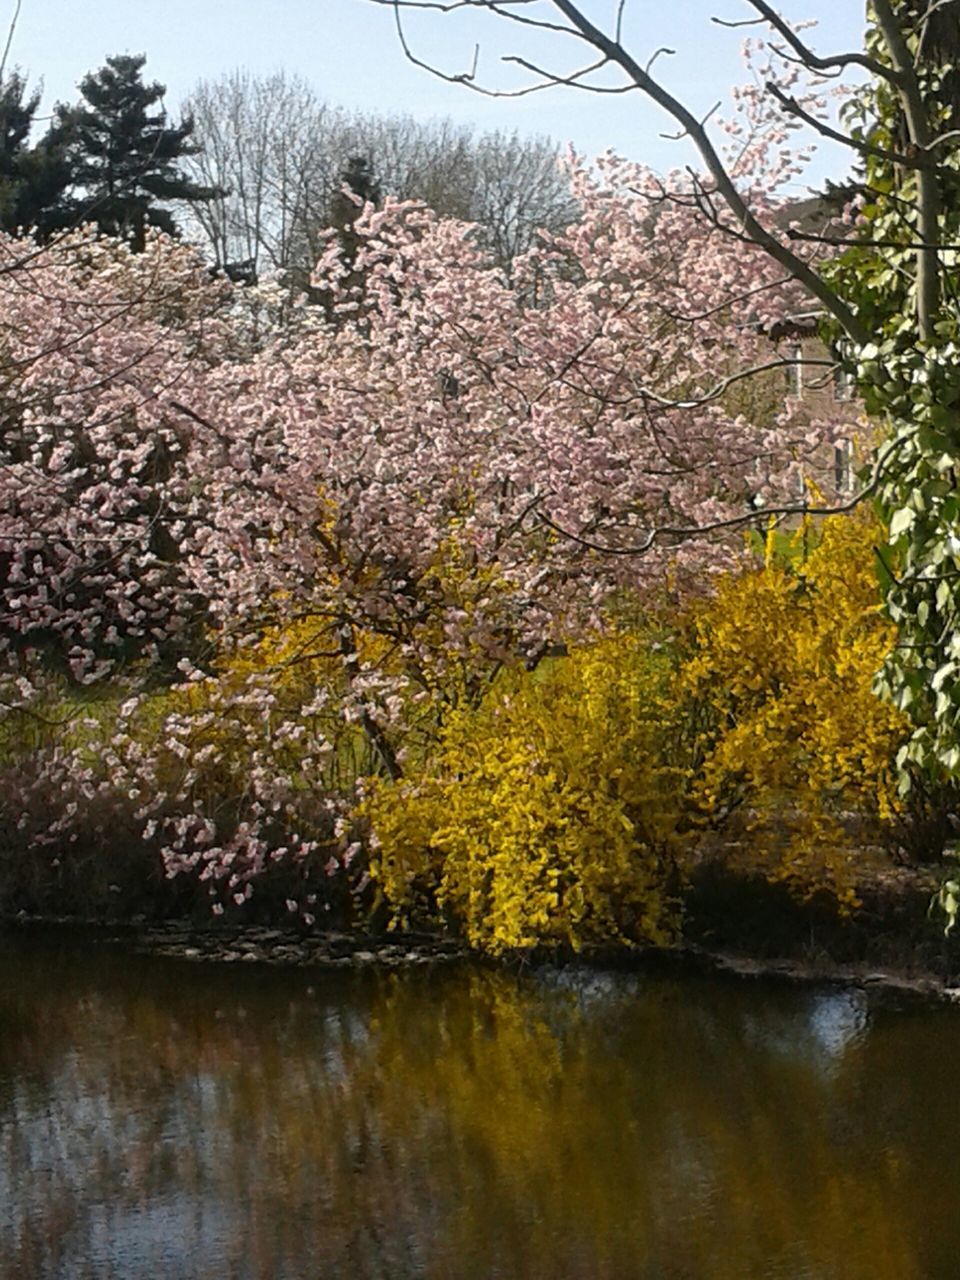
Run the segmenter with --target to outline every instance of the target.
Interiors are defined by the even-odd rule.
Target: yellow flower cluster
[[[673,765],[668,663],[650,652],[649,638],[614,633],[531,672],[505,671],[479,708],[457,707],[440,729],[437,751],[418,776],[397,784],[375,783],[364,806],[378,842],[372,869],[399,920],[410,907],[430,902],[478,948],[494,953],[537,945],[566,944],[578,949],[588,942],[669,942],[678,922],[675,879],[681,772]]]
[[[801,528],[786,556],[775,557],[770,546],[764,569],[723,580],[711,602],[700,610],[694,624],[694,652],[680,670],[678,695],[697,716],[698,781],[693,794],[703,813],[713,820],[732,811],[743,816],[742,858],[771,880],[783,880],[806,895],[824,888],[853,904],[854,848],[877,822],[892,819],[898,806],[890,766],[906,730],[903,715],[872,693],[872,681],[895,640],[895,629],[883,615],[873,546],[885,541],[881,525],[868,513],[825,520],[815,550],[800,560],[811,530]]]
[[[884,541],[879,523],[863,512],[800,530],[779,557],[770,546],[764,568],[722,578],[712,599],[695,607],[681,654],[659,647],[648,629],[619,629],[535,671],[505,670],[479,705],[464,701],[437,727],[433,748],[400,783],[372,782],[362,811],[374,836],[373,873],[399,922],[412,912],[436,911],[474,946],[495,953],[538,945],[668,941],[679,925],[679,895],[691,864],[708,852],[722,857],[731,869],[781,882],[803,897],[825,890],[844,907],[853,906],[860,850],[900,814],[891,765],[906,730],[903,715],[872,693],[872,680],[894,640],[894,629],[882,613],[872,545]]]

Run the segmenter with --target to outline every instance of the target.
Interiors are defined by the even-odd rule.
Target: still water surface
[[[877,1001],[855,990],[798,990],[731,979],[551,971],[511,974],[467,966],[390,973],[312,972],[196,964],[136,956],[102,946],[13,935],[0,941],[0,1278],[18,1280],[665,1280],[954,1280],[960,1273],[960,1133],[957,1116],[960,1010]]]

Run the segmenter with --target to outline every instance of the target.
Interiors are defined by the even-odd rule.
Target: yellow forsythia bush
[[[395,784],[375,781],[363,807],[375,837],[372,872],[399,921],[415,906],[433,906],[477,948],[494,953],[537,945],[670,941],[678,921],[675,881],[682,772],[670,763],[674,745],[669,663],[651,651],[649,638],[612,633],[532,672],[520,670],[503,673],[479,708],[457,707],[439,730],[437,749],[415,777]]]
[[[794,557],[776,559],[770,550],[763,569],[722,579],[714,597],[695,616],[693,652],[679,673],[678,696],[697,713],[699,727],[694,744],[699,766],[693,797],[708,819],[732,812],[743,817],[738,859],[748,867],[807,894],[826,888],[846,902],[854,902],[855,843],[869,826],[890,820],[898,810],[891,763],[906,730],[903,715],[872,693],[872,679],[895,640],[895,629],[882,613],[874,546],[885,541],[881,525],[869,512],[826,519],[814,550],[804,559],[798,557],[811,531],[797,532]]]

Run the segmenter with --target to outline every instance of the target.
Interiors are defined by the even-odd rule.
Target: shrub
[[[692,628],[692,651],[679,672],[678,693],[694,725],[692,744],[698,770],[692,796],[705,820],[744,837],[734,858],[807,896],[823,888],[852,904],[857,843],[904,818],[894,785],[893,759],[907,729],[903,715],[872,692],[873,679],[895,640],[895,629],[883,614],[873,545],[884,540],[880,523],[866,511],[853,516],[826,519],[814,550],[802,557],[812,530],[801,529],[785,555],[768,554],[764,568],[721,579],[714,597],[697,612]]]
[[[438,910],[477,948],[491,952],[559,944],[669,942],[678,927],[677,879],[681,846],[676,831],[684,782],[683,771],[674,764],[675,730],[669,696],[670,663],[649,649],[649,638],[613,633],[537,669],[504,672],[480,706],[455,708],[439,731],[438,747],[417,777],[394,784],[374,782],[362,810],[374,831],[373,874],[399,921],[420,909]]]

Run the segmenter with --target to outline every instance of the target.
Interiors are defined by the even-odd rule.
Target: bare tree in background
[[[337,130],[331,113],[304,80],[278,72],[258,78],[240,69],[216,81],[199,83],[183,107],[194,119],[199,152],[191,161],[196,179],[223,189],[224,194],[194,215],[194,230],[206,241],[217,266],[240,278],[254,278],[265,270],[280,272],[292,269],[303,226],[311,211],[327,199],[335,176],[324,156],[323,138]]]
[[[478,222],[482,239],[498,264],[506,270],[515,256],[531,246],[539,229],[557,233],[577,215],[556,143],[544,137],[524,137],[513,131],[478,134],[471,128],[442,119],[423,123],[408,116],[350,112],[325,104],[304,80],[280,71],[261,78],[240,69],[216,81],[200,83],[183,105],[195,121],[195,136],[202,149],[192,162],[195,180],[227,192],[194,216],[195,233],[208,244],[216,265],[235,277],[253,279],[265,271],[287,273],[288,280],[304,280],[314,263],[319,233],[331,224],[343,173],[353,157],[365,156],[384,196],[422,200],[439,214]]]
[[[498,263],[505,266],[530,247],[538,230],[558,232],[575,219],[576,211],[567,183],[557,183],[557,153],[554,145],[543,137],[524,138],[516,133],[508,134],[497,131],[480,136],[475,143],[472,202],[468,216],[482,227],[486,243]]]
[[[346,151],[369,156],[384,193],[403,199],[421,200],[441,215],[479,223],[483,241],[500,267],[508,268],[511,260],[531,246],[539,229],[558,233],[574,219],[577,213],[557,142],[542,136],[525,137],[516,131],[497,131],[478,134],[470,127],[443,119],[424,123],[407,116],[356,114],[345,119]]]

